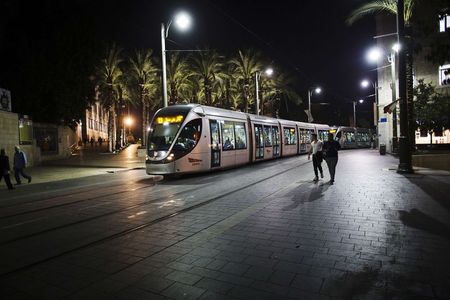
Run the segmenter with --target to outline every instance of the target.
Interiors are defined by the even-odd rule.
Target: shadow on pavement
[[[450,228],[445,224],[429,216],[422,212],[417,209],[413,209],[409,212],[401,210],[399,211],[400,219],[404,225],[414,228],[426,231],[430,233],[438,235],[445,238],[450,239]]]
[[[294,209],[303,203],[316,201],[323,197],[324,194],[329,187],[329,184],[321,183],[316,183],[311,189],[312,182],[303,182],[298,186],[285,195],[288,197],[292,197],[292,204],[284,207],[283,210],[285,211]]]
[[[438,185],[438,183],[434,177],[426,176],[405,176],[409,181],[418,187],[431,197],[431,198],[450,211],[450,202],[448,200],[450,193],[450,185],[446,184]]]

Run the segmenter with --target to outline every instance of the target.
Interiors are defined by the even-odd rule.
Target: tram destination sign
[[[180,123],[183,121],[184,117],[181,115],[178,115],[174,116],[161,116],[156,118],[156,124],[167,124],[176,123]]]

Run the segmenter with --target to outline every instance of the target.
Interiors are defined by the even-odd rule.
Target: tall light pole
[[[261,75],[262,74],[258,71],[256,71],[255,74],[255,86],[256,92],[255,90],[256,96],[256,106],[255,111],[256,109],[256,115],[259,115],[260,113],[260,108],[259,110],[260,105],[259,90],[259,83]],[[267,68],[264,73],[269,77],[272,76],[273,72],[273,69],[271,68]]]
[[[353,119],[354,123],[353,121],[354,125],[353,123],[354,126],[352,127],[357,127],[356,116],[356,107],[357,101],[353,101]],[[363,99],[359,99],[358,102],[362,104],[364,101]]]
[[[379,118],[378,113],[378,107],[379,103],[378,96],[378,91],[379,87],[377,81],[362,80],[361,85],[364,89],[370,86],[371,84],[374,89],[374,93],[373,95],[375,99],[373,107],[373,114],[374,114],[373,118],[374,124],[376,131],[376,137],[375,142],[373,146],[376,149],[379,135],[379,129],[378,122]],[[366,97],[373,96],[371,95],[370,95]]]
[[[413,173],[411,151],[409,141],[408,118],[406,70],[406,54],[405,47],[406,49],[405,37],[404,14],[404,0],[398,0],[397,5],[397,23],[398,43],[404,48],[398,52],[399,76],[399,87],[400,109],[400,126],[399,149],[399,163],[397,171],[399,173]]]
[[[167,79],[166,58],[166,52],[165,41],[168,35],[169,30],[173,21],[179,30],[184,31],[190,28],[191,24],[191,17],[185,12],[180,12],[172,19],[168,23],[166,28],[165,24],[161,22],[161,43],[162,65],[162,79],[163,99],[163,103],[164,107],[168,107],[167,90]]]
[[[314,87],[316,88],[312,88],[308,89],[308,121],[310,124],[313,120],[312,114],[311,111],[311,97],[313,93],[320,94],[322,91],[323,90],[319,87]]]
[[[392,103],[397,100],[396,91],[396,61],[395,56],[397,52],[398,52],[400,48],[400,44],[396,42],[392,47],[389,55],[385,56],[390,64],[386,66],[380,67],[382,68],[390,66],[391,72],[391,81],[390,88],[391,86],[392,96],[391,101]],[[380,59],[384,56],[384,51],[377,47],[375,47],[368,51],[367,58],[369,61],[374,63],[378,63]],[[393,141],[392,146],[392,151],[395,152],[397,148],[397,113],[394,107],[392,118]],[[377,85],[374,85],[375,90],[376,97],[378,98],[378,91],[379,87],[375,87]],[[377,113],[378,111],[378,100],[377,102]],[[377,128],[378,131],[378,125]]]

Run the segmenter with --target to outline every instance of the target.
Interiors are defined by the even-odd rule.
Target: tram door
[[[280,137],[279,128],[274,126],[272,129],[273,139],[272,137],[273,143],[273,156],[275,157],[279,157],[280,155]]]
[[[220,141],[219,124],[216,120],[210,120],[210,125],[211,145],[211,168],[218,167],[220,166],[221,149],[220,145]]]
[[[255,135],[255,158],[257,159],[264,158],[264,142],[263,129],[262,125],[255,125],[254,129]]]

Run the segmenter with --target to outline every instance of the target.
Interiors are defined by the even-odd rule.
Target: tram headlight
[[[174,159],[174,155],[172,152],[171,155],[170,153],[166,159],[168,161],[172,161]]]

